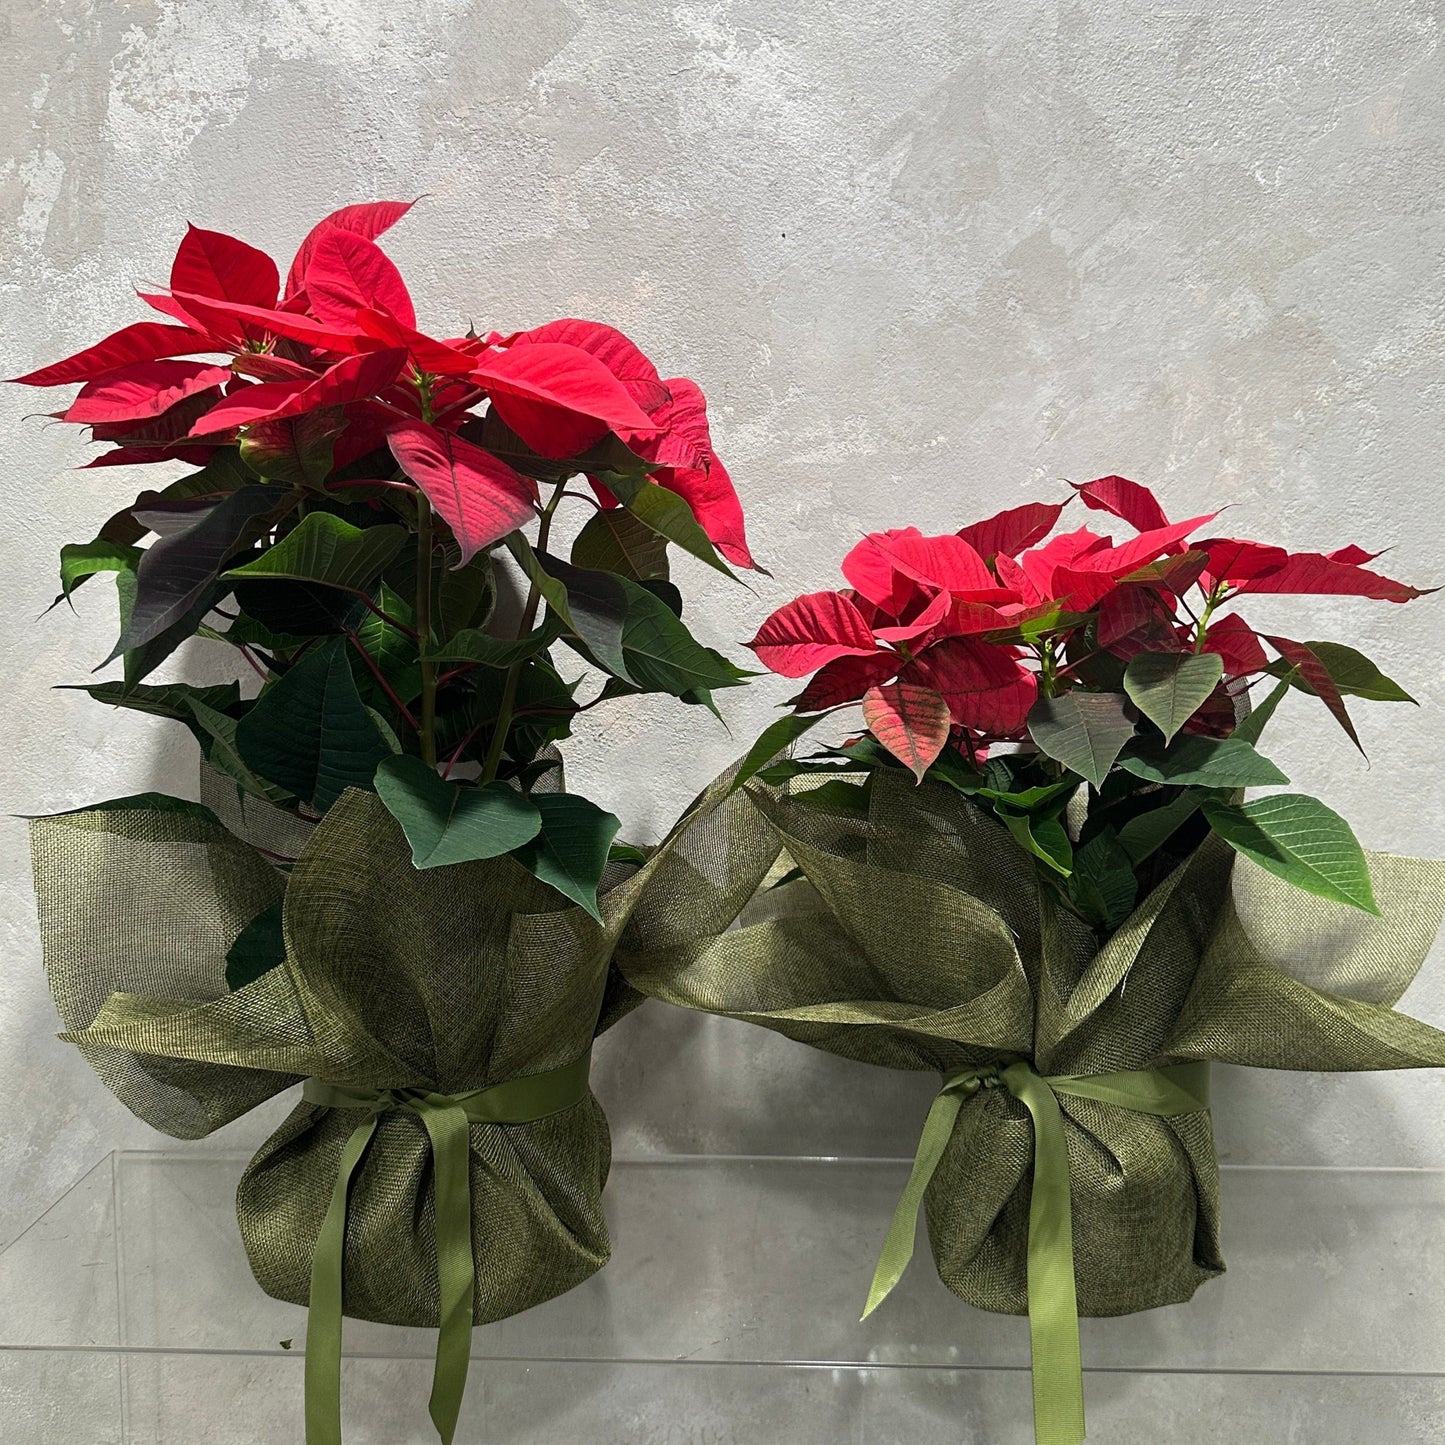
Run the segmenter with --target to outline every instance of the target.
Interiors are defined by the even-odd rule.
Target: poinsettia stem
[[[437,761],[435,735],[437,681],[436,666],[428,657],[431,641],[433,527],[431,506],[425,494],[417,491],[418,520],[417,543],[417,584],[415,610],[416,629],[421,681],[419,733],[422,759],[433,768]]]
[[[516,697],[524,661],[511,664],[506,673],[495,725],[479,779],[483,785],[495,779],[499,768],[507,734],[513,720]],[[559,484],[541,513],[535,550],[544,553],[549,537],[553,517],[566,489]],[[541,598],[538,584],[534,580],[529,587],[517,635],[519,641],[533,630]]]

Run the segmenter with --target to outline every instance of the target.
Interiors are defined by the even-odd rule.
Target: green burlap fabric
[[[886,1067],[945,1072],[1024,1059],[1042,1076],[1095,1075],[1200,1060],[1299,1070],[1369,1070],[1445,1065],[1445,1034],[1391,1008],[1425,958],[1445,910],[1445,864],[1379,855],[1369,858],[1382,919],[1303,894],[1211,839],[1163,881],[1104,943],[1038,886],[1032,862],[997,823],[951,789],[886,773],[873,776],[865,812],[836,808],[806,787],[781,792],[754,785],[729,797],[722,778],[680,823],[625,932],[616,960],[632,987],[673,1004],[750,1021],[826,1051]],[[1094,1100],[1060,1095],[1068,1147],[1079,1312],[1113,1316],[1187,1299],[1221,1269],[1216,1158],[1207,1110],[1162,1118]],[[1026,1109],[1006,1088],[985,1088],[965,1101],[924,1201],[938,1273],[961,1298],[988,1310],[1024,1314],[1033,1129]],[[761,883],[796,865],[805,879],[754,896]],[[900,1153],[913,1150],[917,1126],[898,1138]]]
[[[587,1052],[602,1003],[610,953],[644,875],[618,884],[604,895],[602,926],[507,858],[418,872],[398,826],[373,794],[350,791],[309,831],[289,877],[204,811],[102,808],[34,821],[32,847],[46,969],[67,1033],[109,1088],[140,1117],[175,1137],[198,1138],[306,1077],[369,1089],[418,1089],[450,1095],[559,1068]],[[611,1159],[606,1118],[591,1094],[575,1107],[528,1123],[469,1126],[476,1322],[511,1315],[576,1286],[607,1262],[609,1246],[599,1198]],[[383,1114],[352,1186],[344,1246],[345,1312],[394,1325],[436,1326],[439,1311],[430,1147],[421,1119],[403,1109]],[[302,1101],[247,1166],[237,1194],[240,1226],[255,1275],[268,1294],[305,1304],[313,1251],[356,1113]],[[283,895],[286,961],[234,993],[225,984],[225,956],[241,930],[262,909]]]

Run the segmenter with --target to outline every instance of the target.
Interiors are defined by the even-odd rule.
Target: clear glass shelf
[[[618,1159],[606,1194],[614,1261],[588,1284],[542,1307],[474,1332],[474,1372],[459,1440],[558,1445],[889,1442],[1030,1442],[1027,1324],[969,1309],[940,1285],[925,1247],[891,1301],[865,1324],[857,1323],[874,1259],[907,1172],[907,1160],[687,1157]],[[1225,1167],[1222,1186],[1228,1275],[1203,1287],[1192,1303],[1082,1326],[1092,1442],[1310,1441],[1314,1445],[1445,1440],[1445,1171]],[[304,1310],[266,1298],[251,1279],[235,1224],[233,1193],[246,1157],[173,1151],[111,1154],[0,1255],[0,1437],[9,1445],[191,1445],[272,1445],[299,1440]],[[357,1445],[425,1445],[432,1332],[346,1322],[346,1438]]]

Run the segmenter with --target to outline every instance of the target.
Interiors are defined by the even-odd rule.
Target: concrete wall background
[[[320,213],[360,198],[430,194],[388,241],[431,326],[531,324],[557,314],[590,314],[622,326],[667,368],[697,377],[712,399],[715,434],[749,509],[755,549],[776,576],[749,594],[693,569],[686,578],[699,631],[731,650],[787,595],[835,583],[837,558],[864,529],[911,522],[935,531],[1109,470],[1155,484],[1177,515],[1229,501],[1240,532],[1300,547],[1395,544],[1390,571],[1413,581],[1445,581],[1439,479],[1445,395],[1445,108],[1438,3],[1213,0],[1096,4],[629,3],[418,0],[401,8],[338,0],[41,0],[0,14],[3,369],[8,375],[59,356],[144,313],[127,288],[163,274],[185,221],[232,230],[284,257]],[[134,493],[133,474],[72,471],[89,453],[73,431],[20,420],[33,398],[14,390],[3,423],[3,810],[10,815],[192,781],[193,749],[180,732],[49,687],[82,680],[113,639],[113,604],[103,583],[36,622],[53,593],[54,555]],[[897,1118],[922,1118],[928,1084],[833,1062],[762,1033],[650,1007],[606,1043],[598,1078],[621,1149],[908,1153]],[[1374,848],[1442,853],[1440,601],[1407,607],[1322,599],[1255,609],[1288,618],[1294,635],[1348,640],[1379,658],[1423,706],[1357,708],[1373,769],[1302,699],[1281,716],[1273,751],[1300,787],[1331,799]],[[1,823],[0,1242],[10,1238],[105,1150],[156,1144],[60,1042],[38,961],[22,823]],[[1233,1161],[1445,1166],[1445,1079],[1221,1074],[1217,1130]],[[789,685],[767,678],[725,701],[733,735],[682,706],[600,712],[571,749],[572,779],[622,813],[633,836],[650,837],[765,724]],[[1440,953],[1405,1004],[1445,1023],[1445,959]],[[266,1129],[255,1117],[212,1141],[235,1149]],[[207,675],[203,648],[182,661],[190,676]]]

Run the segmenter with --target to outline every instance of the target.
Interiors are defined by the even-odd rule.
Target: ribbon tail
[[[434,1218],[440,1306],[438,1339],[429,1412],[443,1445],[452,1445],[467,1381],[472,1336],[475,1277],[471,1223],[469,1119],[463,1109],[453,1101],[435,1095],[418,1111],[431,1139],[434,1163]]]
[[[1003,1075],[1005,1083],[1030,1113],[1034,1132],[1034,1166],[1031,1190],[1027,1255],[1027,1285],[1033,1377],[1033,1401],[1036,1445],[1079,1445],[1086,1439],[1079,1323],[1073,1258],[1069,1162],[1061,1109],[1050,1085],[1024,1064],[1011,1066]]]
[[[883,1301],[897,1284],[908,1267],[914,1251],[918,1213],[925,1193],[951,1136],[960,1109],[966,1095],[946,1086],[934,1099],[924,1124],[910,1175],[892,1219],[875,1269],[862,1319],[866,1319]]]
[[[377,1128],[377,1115],[369,1114],[350,1134],[340,1157],[332,1196],[315,1245],[311,1270],[305,1363],[305,1445],[341,1445],[340,1381],[343,1307],[343,1268],[348,1197],[352,1179]]]

